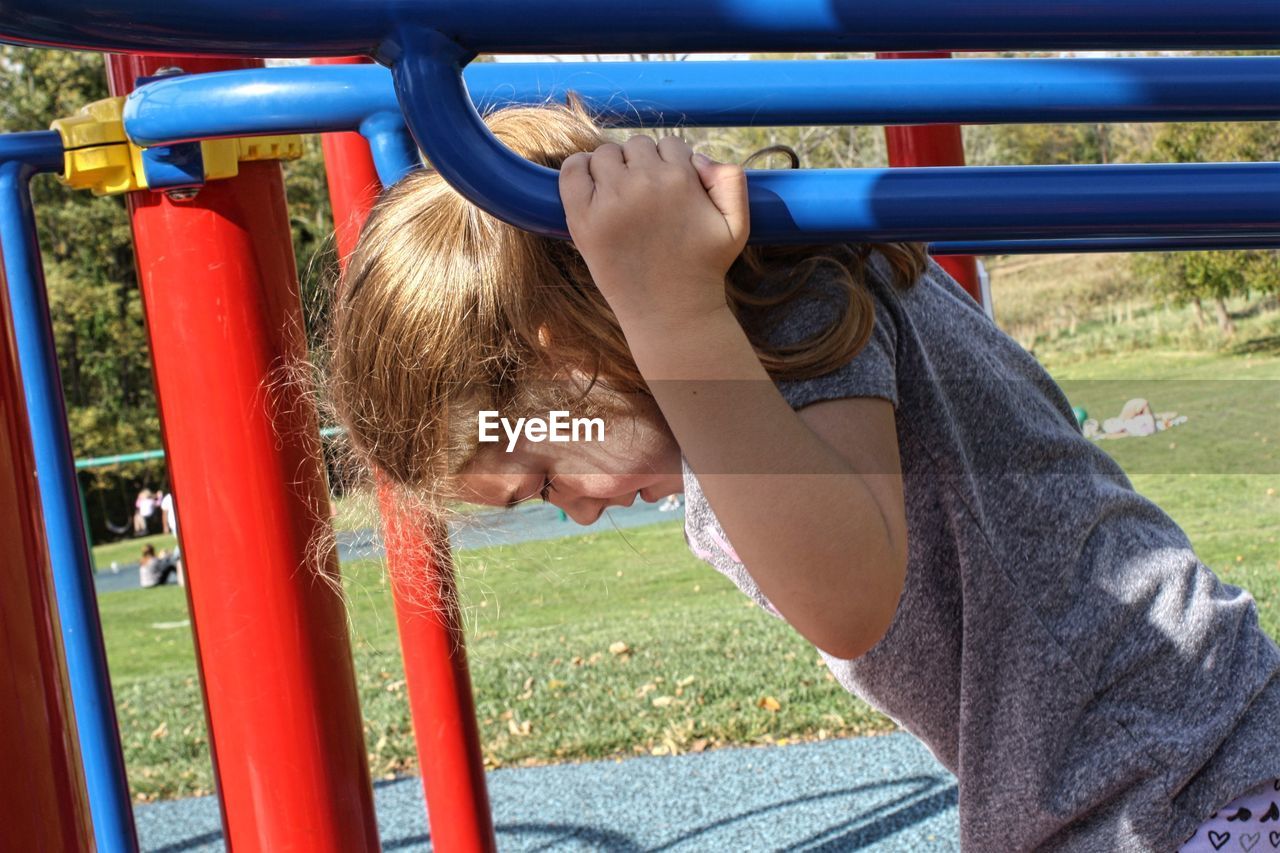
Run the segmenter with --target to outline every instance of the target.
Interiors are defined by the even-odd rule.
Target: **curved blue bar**
[[[1054,59],[866,60],[628,63],[486,63],[469,65],[462,76],[480,112],[507,105],[563,101],[569,90],[581,95],[603,123],[619,126],[684,125],[707,126],[971,123],[1061,123],[1091,121],[1228,121],[1280,119],[1280,57]],[[124,124],[131,139],[145,146],[227,136],[354,130],[372,113],[399,111],[389,70],[372,64],[251,69],[161,78],[134,91],[125,103]]]
[[[138,846],[103,643],[89,552],[82,521],[75,470],[28,185],[31,177],[38,172],[60,172],[64,166],[61,137],[56,131],[0,135],[0,237],[35,456],[36,467],[75,716],[97,849],[114,853],[132,853]]]
[[[1016,239],[1280,232],[1280,163],[1211,164],[768,171],[750,172],[752,242],[793,243],[862,240],[868,241]],[[437,34],[412,30],[402,34],[402,54],[392,69],[403,109],[421,150],[445,179],[482,209],[524,230],[561,239],[568,235],[555,172],[528,162],[498,142],[473,108],[460,72],[470,54]]]
[[[1089,239],[1035,240],[998,240],[974,242],[941,242],[927,245],[929,253],[935,255],[997,255],[1065,253],[1154,252],[1275,249],[1280,248],[1280,233],[1253,236],[1231,235],[1164,237],[1136,237]]]
[[[910,50],[1273,48],[1280,43],[1280,5],[1270,0],[1123,0],[984,0],[975,3],[946,0],[659,0],[611,3],[598,0],[466,0],[188,0],[159,4],[149,0],[124,0],[88,5],[82,0],[0,0],[0,39],[19,43],[108,51],[174,54],[231,54],[257,56],[306,56],[368,53],[400,26],[432,28],[478,52],[543,53],[839,51]]]

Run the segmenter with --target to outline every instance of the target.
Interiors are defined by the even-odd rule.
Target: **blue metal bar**
[[[753,242],[788,242],[1017,239],[1275,233],[1280,230],[1280,163],[1092,166],[752,171],[749,186]],[[567,237],[556,172],[528,162],[498,142],[475,111],[460,72],[471,54],[434,32],[404,31],[393,75],[406,117],[421,150],[446,180],[483,210],[522,229],[552,237]]]
[[[35,174],[46,172],[60,172],[63,167],[63,151],[59,133],[51,131],[0,134],[0,166],[12,168],[22,181],[27,182]],[[9,213],[21,217],[20,211],[13,208]],[[21,193],[27,194],[25,182]],[[23,232],[23,237],[34,237]],[[40,263],[36,257],[37,270]]]
[[[582,97],[602,123],[617,126],[721,126],[968,123],[1027,123],[1280,120],[1280,57],[1218,57],[1204,58],[1048,59],[873,60],[589,63],[481,63],[464,69],[466,86],[480,112],[507,105],[563,101],[570,90]],[[158,79],[131,93],[123,116],[130,139],[147,146],[218,137],[355,130],[373,114],[399,111],[389,70],[375,65],[330,65],[238,70]]]
[[[26,399],[72,697],[96,841],[99,851],[136,851],[138,846],[102,637],[88,546],[82,522],[77,482],[29,191],[29,180],[36,173],[63,170],[63,142],[56,131],[0,135],[0,239]]]
[[[1131,237],[1096,239],[1020,240],[961,241],[932,243],[927,248],[932,255],[985,255],[1065,253],[1150,252],[1280,249],[1280,233],[1249,236],[1234,235],[1151,237]]]
[[[375,112],[359,124],[359,131],[368,143],[375,168],[384,187],[393,185],[410,172],[422,167],[422,162],[413,139],[397,107],[390,110]]]
[[[929,50],[1274,48],[1280,41],[1280,5],[1271,0],[1129,0],[983,0],[971,3],[947,0],[715,0],[650,0],[646,3],[575,0],[535,3],[524,0],[289,0],[190,0],[161,4],[148,0],[116,0],[87,8],[83,0],[0,0],[0,39],[29,44],[106,51],[176,54],[228,54],[258,56],[329,56],[367,53],[402,24],[433,28],[476,51],[506,53],[712,52]]]
[[[1068,60],[900,60],[893,63],[854,60],[673,63],[513,63],[468,65],[463,75],[478,110],[563,99],[569,90],[580,94],[603,122],[621,126],[678,123],[700,125],[923,121],[931,116],[947,121],[1136,120],[1235,120],[1280,118],[1280,58],[1207,58]],[[359,130],[369,139],[383,183],[389,186],[420,162],[401,120],[389,71],[377,65],[253,69],[161,78],[131,93],[124,112],[126,130],[136,143],[156,145],[223,136]],[[1152,251],[1274,247],[1280,238],[1230,236],[1018,241],[1008,240],[934,243],[929,249],[936,254],[1001,254],[1053,252]]]

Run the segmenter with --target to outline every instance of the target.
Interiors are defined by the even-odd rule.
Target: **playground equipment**
[[[450,3],[440,0],[317,0],[302,7],[204,0],[162,8],[132,0],[86,9],[74,0],[0,0],[0,41],[141,53],[109,59],[113,91],[127,102],[74,141],[44,130],[0,136],[0,232],[8,294],[0,293],[0,519],[6,542],[0,596],[13,689],[0,694],[0,762],[27,784],[20,797],[0,798],[0,829],[6,849],[90,849],[90,825],[98,850],[136,850],[34,234],[26,182],[82,158],[84,187],[95,185],[94,156],[109,164],[129,199],[172,480],[181,508],[190,606],[228,845],[242,849],[375,850],[378,844],[345,621],[333,590],[299,570],[327,514],[316,418],[303,399],[263,393],[276,365],[301,352],[301,319],[278,165],[270,160],[235,161],[236,176],[219,179],[200,140],[324,131],[340,254],[345,258],[378,187],[419,166],[417,148],[459,189],[496,216],[542,234],[565,236],[554,173],[518,158],[492,139],[475,107],[579,92],[609,124],[765,124],[1280,119],[1277,59],[998,60],[907,59],[805,63],[618,65],[466,65],[476,51],[1088,49],[1267,47],[1280,40],[1280,7],[1269,0],[1084,2],[954,4],[739,0],[613,6],[593,1]],[[936,252],[1082,251],[1280,246],[1280,163],[945,168],[751,173],[754,240],[931,239]],[[435,848],[443,850],[492,850],[493,842],[458,614],[419,606],[397,589],[397,614]],[[388,558],[402,571],[425,573],[425,543],[442,531],[420,529],[386,500]],[[919,167],[906,151],[918,141],[954,160],[958,130],[933,127],[893,130],[893,161]],[[254,56],[337,56],[374,54],[391,68],[351,65],[261,69]],[[52,565],[59,614],[51,614],[48,565]],[[443,602],[453,579],[433,571]]]

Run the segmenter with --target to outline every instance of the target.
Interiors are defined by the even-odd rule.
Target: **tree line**
[[[52,176],[40,176],[31,185],[51,315],[74,452],[77,458],[100,457],[162,447],[161,435],[141,298],[137,284],[129,222],[123,196],[98,198],[62,187]],[[70,116],[87,103],[109,97],[102,55],[0,46],[0,132],[42,130],[56,119]],[[304,159],[285,164],[292,237],[304,296],[313,316],[322,307],[325,284],[333,275],[332,225],[318,137],[310,136]],[[168,486],[163,459],[81,471],[80,481],[94,540],[112,536],[116,528],[127,527],[139,490]]]
[[[100,198],[62,188],[51,178],[40,178],[32,186],[58,353],[76,456],[100,456],[161,447],[160,429],[126,211],[122,197]],[[974,126],[964,128],[967,157],[970,165],[1177,162],[1280,161],[1280,122],[1231,123],[1113,124]],[[1280,253],[1273,251],[1134,254],[1129,261],[1154,298],[1189,306],[1202,324],[1209,305],[1224,335],[1235,331],[1225,300],[1234,296],[1280,291]],[[0,132],[41,129],[92,101],[108,97],[103,61],[100,55],[0,46]],[[802,167],[833,168],[883,166],[887,160],[882,130],[869,127],[686,128],[679,133],[719,158],[742,162],[757,151],[769,151],[750,164],[759,167],[787,167],[793,151]],[[310,136],[303,159],[285,164],[291,228],[309,325],[313,330],[323,322],[326,289],[335,274],[331,219],[318,137]],[[162,461],[81,472],[94,537],[100,537],[129,517],[137,490],[166,484]]]

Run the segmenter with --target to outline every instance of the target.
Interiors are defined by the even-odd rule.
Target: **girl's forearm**
[[[635,361],[728,537],[759,588],[796,629],[819,648],[841,658],[857,657],[876,643],[892,619],[902,586],[904,543],[893,543],[886,519],[865,478],[898,475],[887,471],[860,471],[821,438],[792,410],[762,367],[741,327],[727,309],[713,316],[624,325]]]

